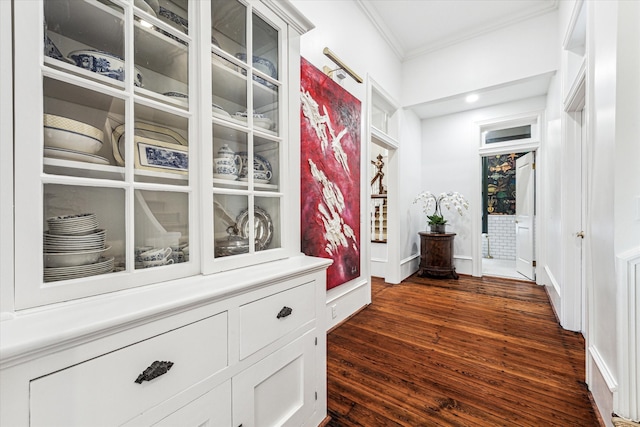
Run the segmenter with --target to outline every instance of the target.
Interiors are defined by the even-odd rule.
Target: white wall
[[[420,250],[420,241],[418,233],[426,224],[420,215],[415,215],[413,201],[422,190],[422,174],[424,165],[421,160],[422,146],[421,121],[411,110],[400,110],[400,138],[402,146],[399,155],[399,169],[401,173],[399,177],[399,193],[398,201],[399,207],[401,244],[400,248],[401,280],[418,270]]]
[[[350,0],[292,0],[291,3],[303,13],[316,27],[301,38],[301,55],[321,70],[325,64],[334,70],[337,66],[322,53],[325,46],[330,49],[351,68],[363,78],[368,74],[393,97],[399,100],[399,94],[401,65],[391,49],[377,32],[356,3]],[[347,77],[343,82],[344,88],[363,102],[366,98],[366,84],[358,84],[352,79]]]
[[[596,401],[600,407],[608,409],[615,384],[621,379],[618,352],[616,310],[627,310],[626,301],[617,301],[616,296],[626,284],[616,282],[615,256],[624,251],[640,247],[640,224],[637,210],[637,198],[640,193],[640,161],[638,145],[638,117],[640,113],[640,77],[638,73],[638,27],[634,18],[628,18],[631,11],[638,18],[637,4],[624,2],[589,2],[588,51],[591,58],[588,70],[589,79],[588,90],[591,174],[588,196],[588,218],[587,231],[591,241],[587,264],[590,268],[589,282],[589,366],[600,374],[605,381],[592,384]]]
[[[477,123],[492,120],[499,120],[510,116],[538,111],[545,108],[546,97],[542,96],[480,109],[428,119],[422,121],[422,132],[423,148],[421,158],[421,189],[437,194],[446,191],[456,191],[463,194],[470,202],[469,210],[461,217],[453,211],[447,212],[445,208],[444,214],[449,224],[446,230],[457,234],[454,244],[454,255],[457,273],[472,274],[472,258],[473,252],[472,241],[474,232],[480,235],[482,229],[472,230],[472,215],[481,215],[481,200],[478,183],[481,178],[480,158],[478,151],[480,145]],[[424,219],[416,231],[425,230],[426,220],[418,205],[413,205],[414,216]]]
[[[566,170],[562,162],[564,158],[562,137],[561,114],[562,101],[560,96],[561,88],[560,84],[561,76],[555,75],[552,79],[548,91],[545,115],[546,119],[546,128],[544,146],[537,158],[540,184],[539,193],[540,204],[537,208],[540,227],[538,232],[539,240],[538,244],[539,250],[538,268],[536,270],[536,278],[538,283],[547,287],[547,291],[559,317],[562,318],[561,307],[561,300],[563,283],[562,228],[562,215],[566,215],[563,192],[571,190],[559,184],[563,182],[563,170]],[[555,52],[559,55],[560,46],[558,45]]]
[[[557,69],[557,13],[550,13],[522,22],[425,55],[405,62],[403,66],[402,75],[403,84],[401,101],[405,106],[418,104],[505,83],[546,73]]]

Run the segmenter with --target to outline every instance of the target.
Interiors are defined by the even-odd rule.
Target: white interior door
[[[534,197],[534,153],[530,152],[516,160],[516,269],[519,273],[532,280],[535,280],[534,253],[534,216],[535,212]]]
[[[586,259],[584,225],[586,223],[588,200],[587,198],[588,192],[587,140],[585,108],[580,111],[580,175],[581,189],[580,193],[581,197],[579,230],[576,234],[576,238],[580,251],[580,255],[579,259],[580,263],[579,279],[580,287],[580,308],[581,330],[586,338],[586,303],[587,305],[586,297],[587,293],[586,288]]]

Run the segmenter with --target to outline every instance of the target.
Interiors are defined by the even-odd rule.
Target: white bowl
[[[74,252],[64,253],[43,253],[45,266],[48,268],[77,266],[91,264],[98,262],[102,253],[112,248],[109,246],[103,249]]]
[[[100,151],[102,145],[102,141],[91,137],[62,129],[58,129],[45,126],[44,129],[44,146],[51,148],[59,148],[71,150],[88,154],[95,154]]]
[[[124,81],[125,74],[124,70],[125,64],[123,59],[110,53],[94,50],[76,50],[66,55],[79,67],[120,81]],[[142,81],[143,79],[139,69],[135,68],[134,84],[139,87],[143,87]]]

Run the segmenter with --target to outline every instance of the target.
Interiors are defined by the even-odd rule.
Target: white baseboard
[[[401,281],[418,271],[420,259],[420,254],[414,254],[410,256],[401,260]]]
[[[562,309],[561,302],[562,302],[559,283],[558,283],[553,274],[546,264],[543,269],[545,274],[548,279],[548,284],[546,281],[542,284],[546,287],[549,298],[557,317],[560,322],[562,318]]]
[[[616,382],[611,374],[610,370],[600,355],[596,348],[591,346],[588,350],[587,356],[587,370],[589,389],[592,395],[601,419],[604,421],[607,427],[614,427],[610,417],[613,412],[613,406],[614,394],[617,388]]]
[[[454,263],[455,269],[457,273],[462,274],[473,275],[473,258],[469,256],[455,255],[455,253],[453,257],[454,259]]]
[[[371,284],[370,279],[359,278],[353,281],[331,289],[327,291],[326,312],[326,325],[328,331],[351,316],[367,305],[371,303]]]
[[[375,259],[373,257],[370,261],[370,272],[372,276],[379,277],[386,277],[387,261],[386,259]]]

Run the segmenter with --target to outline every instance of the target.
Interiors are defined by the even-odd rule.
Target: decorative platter
[[[171,129],[143,122],[135,122],[134,127],[134,135],[166,143],[187,146],[188,144],[187,140],[178,133]],[[124,136],[125,130],[125,124],[115,127],[111,136],[113,153],[116,161],[119,166],[125,166],[125,140]]]
[[[254,228],[256,245],[256,250],[263,250],[267,248],[271,242],[273,235],[273,221],[267,212],[263,209],[255,205],[254,210],[254,220],[255,224]],[[248,209],[244,209],[238,216],[236,219],[240,237],[249,238],[249,220]]]
[[[260,171],[265,172],[269,171],[273,175],[272,167],[269,161],[260,155],[258,154],[254,154],[254,159],[253,166],[254,172]],[[242,180],[244,177],[246,181],[248,174],[248,153],[244,151],[235,153],[241,158],[242,164],[242,169],[239,174],[239,178]]]

